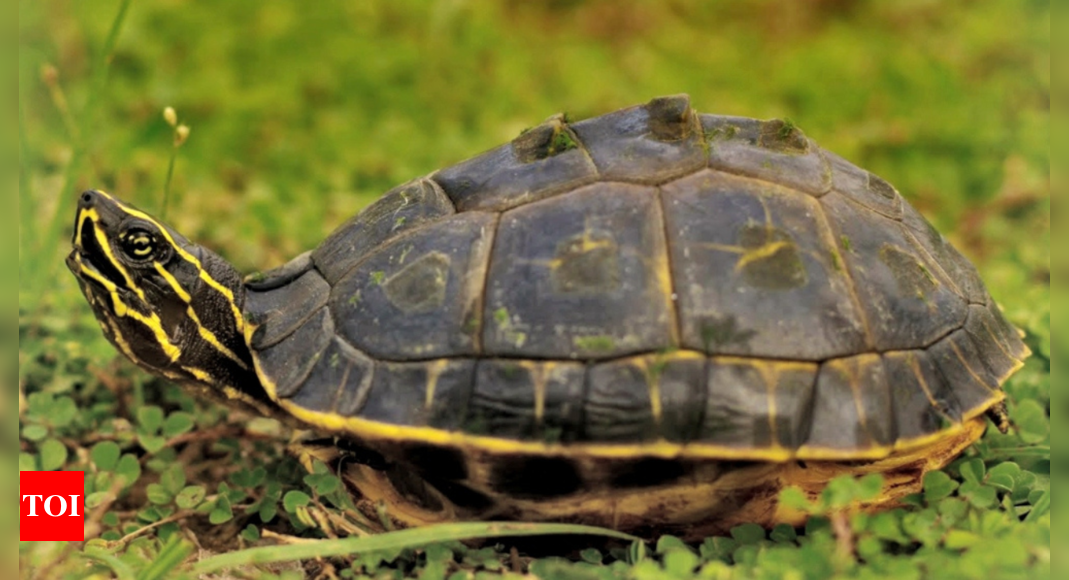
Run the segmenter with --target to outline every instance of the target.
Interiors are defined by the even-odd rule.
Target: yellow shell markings
[[[203,267],[197,258],[179,246],[166,228],[159,222],[144,212],[131,208],[104,191],[98,191],[98,193],[113,202],[123,211],[132,216],[146,221],[156,226],[161,234],[180,257],[193,265],[197,270],[200,278],[210,286],[225,297],[230,307],[239,332],[244,328],[245,322],[232,291],[213,278]]]
[[[545,406],[546,384],[547,376],[552,370],[551,363],[547,363],[542,365],[527,367],[531,370],[534,386],[535,420],[538,425],[542,424],[544,418]]]
[[[427,370],[427,380],[424,406],[428,411],[432,406],[434,401],[434,397],[437,385],[442,372],[445,370],[449,363],[449,359],[440,359],[433,362]]]
[[[781,445],[778,438],[778,428],[776,422],[776,387],[779,381],[779,375],[784,369],[792,368],[797,370],[818,372],[814,363],[791,361],[777,361],[773,362],[763,361],[734,356],[718,356],[713,358],[717,363],[743,366],[755,369],[765,384],[768,398],[768,417],[772,443],[769,447],[789,454],[791,452]]]
[[[591,226],[591,220],[587,216],[584,220],[584,228],[581,235],[578,239],[579,245],[575,249],[580,253],[587,253],[599,249],[615,247],[615,243],[610,233]],[[551,270],[559,270],[564,263],[564,260],[558,257],[546,259],[521,258],[516,260],[516,263],[536,265],[545,267]],[[593,233],[605,233],[608,237],[596,238],[591,235]]]
[[[843,265],[842,274],[846,281],[845,286],[850,296],[852,304],[864,331],[865,343],[868,348],[872,349],[875,344],[873,332],[868,318],[865,314],[857,289],[857,285],[853,274],[844,254],[840,249],[840,246],[833,237],[833,230],[823,203],[818,202],[814,205],[815,209],[815,218],[819,224],[818,233],[824,240],[837,260]],[[851,252],[849,238],[844,235],[840,238],[846,251]]]
[[[974,381],[983,386],[985,390],[993,394],[995,391],[979,377],[979,376],[971,367],[957,345],[953,341],[949,341],[949,344],[956,356]]]
[[[774,365],[764,364],[750,365],[757,370],[766,388],[768,411],[768,420],[772,447],[781,448],[776,418],[777,409],[776,402],[775,389],[779,379],[779,371]]]
[[[334,413],[312,411],[288,400],[278,399],[274,383],[263,372],[254,353],[254,362],[265,391],[285,412],[310,425],[336,433],[353,435],[363,440],[418,441],[434,445],[473,449],[493,453],[522,453],[547,456],[569,456],[580,455],[609,458],[654,457],[670,459],[680,458],[750,460],[781,462],[792,460],[858,460],[881,459],[895,454],[909,452],[964,432],[972,420],[982,420],[987,408],[1004,400],[1004,393],[996,393],[988,405],[982,405],[964,414],[961,421],[939,431],[914,438],[901,439],[890,445],[874,446],[865,450],[847,450],[804,445],[794,451],[778,446],[748,449],[698,442],[682,444],[661,440],[641,444],[577,443],[566,444],[537,441],[520,441],[425,427],[390,424],[357,417],[347,417]]]
[[[768,398],[768,419],[772,446],[779,447],[779,436],[776,418],[777,413],[776,396],[776,389],[779,379],[779,370],[771,365],[758,365],[757,368],[762,380],[765,384]]]
[[[1016,356],[1009,352],[1003,344],[996,333],[995,333],[986,320],[981,319],[980,322],[984,329],[989,335],[998,348],[1009,358],[1017,362],[1021,366],[1014,365],[1013,369],[1004,377],[997,377],[997,379],[1000,383],[1023,365],[1023,361],[1018,361]],[[1031,352],[1026,345],[1025,357],[1029,356]]]
[[[1000,385],[1024,366],[1024,359],[1028,358],[1032,353],[1031,349],[1022,342],[1020,343],[1024,349],[1020,355],[1016,356],[1008,352],[993,330],[988,326],[987,322],[982,322],[985,328],[995,341],[999,347],[1014,363],[1008,371],[1001,376],[995,378]],[[1023,331],[1019,329],[1014,329],[1018,332],[1023,334]]]
[[[670,340],[672,345],[681,345],[679,311],[676,304],[677,294],[675,290],[672,272],[671,250],[669,248],[668,225],[665,216],[663,192],[658,187],[657,192],[657,202],[654,206],[657,221],[662,224],[661,235],[663,245],[653,257],[652,269],[666,303],[666,309],[669,320]]]
[[[711,250],[735,254],[739,255],[734,268],[735,273],[740,273],[749,265],[771,258],[785,248],[792,248],[801,253],[810,256],[817,262],[827,267],[825,258],[817,251],[801,247],[797,244],[790,240],[773,240],[769,238],[766,242],[757,247],[750,248],[737,244],[725,244],[710,242],[693,242],[693,246]],[[746,225],[763,227],[766,232],[772,232],[777,230],[766,200],[761,196],[754,197],[762,207],[764,224],[760,224],[751,218]],[[762,195],[783,195],[775,190],[765,190]],[[814,204],[818,203],[813,199]],[[830,247],[834,248],[833,243]]]
[[[859,378],[861,361],[857,359],[863,356],[867,357],[876,355],[859,355],[859,356],[829,361],[825,364],[831,366],[840,372],[844,377],[850,388],[856,413],[861,427],[868,431],[868,419],[864,407],[860,390],[860,383]]]
[[[819,255],[814,251],[803,248],[799,248],[791,242],[782,240],[768,242],[756,248],[747,248],[740,245],[715,243],[711,242],[695,242],[691,245],[696,247],[740,255],[734,269],[737,273],[742,270],[749,264],[769,258],[785,247],[795,247],[801,252],[814,257],[823,263]],[[767,229],[775,226],[766,225]]]
[[[660,379],[659,372],[656,377],[651,371],[648,362],[645,358],[634,359],[634,363],[642,372],[646,381],[650,400],[650,411],[655,425],[660,426],[662,422],[663,411],[661,398]]]
[[[786,241],[773,241],[765,244],[758,248],[750,250],[746,250],[739,259],[735,267],[736,272],[743,270],[748,265],[753,262],[757,262],[775,255],[777,252],[786,247],[792,246],[792,244]]]
[[[261,382],[261,386],[271,401],[279,402],[278,400],[275,383],[269,379],[267,375],[263,370],[260,363],[259,357],[253,348],[251,352],[254,370]],[[260,326],[247,321],[242,328],[243,335],[247,344],[252,345],[252,339],[255,332]]]

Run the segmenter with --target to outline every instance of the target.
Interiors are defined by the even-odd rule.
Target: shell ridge
[[[487,236],[489,240],[486,244],[486,255],[485,264],[483,268],[481,285],[472,310],[475,322],[475,327],[470,334],[473,341],[473,348],[476,354],[482,356],[486,354],[484,350],[484,333],[487,329],[486,321],[487,317],[485,312],[491,272],[493,265],[493,258],[498,237],[498,231],[501,222],[502,214],[496,211]]]
[[[853,307],[862,326],[864,333],[866,345],[871,351],[875,351],[875,338],[872,330],[872,326],[863,308],[857,288],[857,284],[849,264],[842,255],[842,250],[834,235],[835,230],[821,200],[817,198],[817,218],[821,223],[825,234],[831,239],[826,239],[835,255],[833,259],[842,264],[846,288],[850,296]]]
[[[602,181],[602,173],[592,156],[589,149],[584,141],[572,127],[572,123],[568,121],[566,115],[562,114],[562,127],[574,141],[578,150],[582,153],[588,164],[593,170],[592,181],[582,184],[570,190],[558,192],[558,195],[574,191],[580,187],[587,184]]]
[[[903,232],[906,238],[912,244],[914,251],[918,252],[926,261],[926,266],[935,268],[936,275],[940,276],[939,281],[949,286],[960,297],[965,301],[967,305],[973,303],[963,290],[944,269],[942,263],[929,253],[916,237],[913,231],[899,220],[896,224]]]
[[[680,310],[677,299],[678,295],[676,288],[675,274],[676,270],[673,263],[671,248],[673,244],[670,234],[663,190],[658,186],[656,190],[657,202],[656,209],[662,228],[664,243],[664,266],[667,272],[658,273],[666,278],[662,283],[667,294],[668,315],[671,323],[670,332],[670,338],[673,347],[678,348],[682,343],[682,324]]]
[[[346,389],[347,381],[340,385],[333,408],[337,414],[350,416],[356,415],[361,411],[368,398],[373,382],[376,369],[378,365],[376,359],[352,344],[341,334],[336,329],[333,339],[343,351],[350,350],[358,357],[363,357],[370,361],[369,368],[362,378],[359,386],[356,390],[357,397],[342,408],[342,392]],[[351,370],[352,362],[351,360],[345,375]],[[340,328],[335,324],[334,329]]]
[[[417,181],[424,181],[430,185],[433,190],[449,203],[454,213],[461,213],[461,210],[457,206],[456,202],[449,196],[438,182],[433,177],[439,173],[439,169],[416,180]]]
[[[409,237],[414,235],[422,230],[422,227],[408,229],[403,231],[386,239],[381,240],[378,247],[382,247],[400,242]],[[345,270],[336,277],[336,281],[340,281],[350,276],[356,270],[371,258],[372,258],[375,252],[366,252],[360,259],[352,264]],[[313,258],[313,266],[317,273],[330,283],[327,273],[323,270],[317,262]],[[438,219],[444,219],[456,214],[449,214]]]
[[[804,447],[811,438],[817,401],[816,391],[821,366],[824,362],[818,362],[811,376],[808,391],[808,397],[804,405],[804,420],[800,422],[799,432],[795,434],[795,438],[796,445],[791,451],[792,457],[797,457],[799,448]]]

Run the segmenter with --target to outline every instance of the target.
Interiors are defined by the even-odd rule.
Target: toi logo
[[[20,471],[20,541],[84,541],[84,472],[78,471],[62,472]]]

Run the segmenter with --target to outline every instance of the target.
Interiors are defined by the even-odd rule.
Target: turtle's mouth
[[[111,282],[108,278],[92,261],[88,254],[76,247],[67,257],[65,261],[66,265],[78,280],[83,292],[93,309],[100,316],[114,317],[116,315],[113,305],[113,301],[109,297],[113,292],[123,296],[130,294],[128,290]]]
[[[76,247],[66,258],[66,265],[77,278],[82,281],[105,292],[113,289],[118,290],[124,289],[118,285],[113,277],[108,275],[99,267],[94,263],[90,254]]]
[[[66,261],[67,265],[77,277],[106,291],[125,290],[125,278],[119,270],[108,258],[108,253],[103,246],[97,231],[98,223],[86,216],[82,218],[81,214],[72,242],[73,248]]]

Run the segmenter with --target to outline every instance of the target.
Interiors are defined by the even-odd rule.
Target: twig
[[[274,539],[286,544],[310,544],[318,542],[318,540],[302,538],[283,534],[276,533],[268,529],[262,529],[262,537]]]
[[[24,393],[25,380],[20,378],[18,386],[19,404],[19,420],[21,421],[24,417],[28,407],[27,399]],[[20,351],[20,366],[21,364],[22,353]]]
[[[853,560],[855,557],[855,538],[850,523],[848,513],[844,510],[839,510],[830,514],[829,518],[832,527],[832,531],[837,543],[837,551],[844,560]]]
[[[196,511],[180,511],[173,515],[149,524],[130,533],[117,540],[108,543],[108,547],[123,547],[127,543],[146,532],[165,524],[177,521],[196,514]]]
[[[58,554],[45,565],[34,573],[32,580],[44,580],[52,577],[52,573],[55,568],[62,563],[66,562],[78,543],[78,542],[69,541],[64,543]]]
[[[331,510],[324,508],[324,511],[329,519],[337,526],[344,530],[348,536],[357,536],[364,537],[370,535],[368,531],[362,528],[356,523],[347,518],[335,513]]]
[[[70,108],[69,103],[59,81],[59,73],[55,66],[48,64],[42,65],[40,76],[42,81],[48,89],[50,98],[54,106],[59,113],[69,137],[73,143],[81,143],[81,131]]]
[[[65,168],[63,184],[60,190],[65,196],[58,199],[45,225],[44,231],[39,232],[40,244],[34,249],[44,263],[41,267],[34,270],[35,277],[28,282],[27,286],[31,292],[39,292],[46,281],[51,279],[58,261],[52,259],[57,249],[57,245],[62,237],[60,233],[66,221],[64,211],[68,206],[67,200],[75,186],[83,160],[88,156],[88,147],[84,139],[72,139],[72,155]],[[81,124],[77,125],[79,129],[79,136],[83,137],[91,132],[97,106],[106,85],[109,60],[112,55],[132,0],[121,0],[119,8],[113,20],[107,37],[93,64],[93,76],[86,104],[81,112]],[[35,303],[31,326],[35,327],[39,325],[42,309]]]
[[[84,526],[86,530],[85,539],[91,539],[96,537],[100,533],[102,520],[117,499],[120,492],[126,483],[125,478],[115,478],[107,492],[107,500],[98,505],[89,516]]]
[[[510,550],[510,561],[511,567],[513,572],[517,574],[523,574],[523,564],[516,546],[512,546]]]
[[[322,566],[320,571],[318,575],[316,576],[316,580],[326,579],[327,580],[338,580],[335,567],[331,563],[327,562],[322,562]]]
[[[163,448],[174,447],[186,443],[204,441],[213,441],[225,437],[233,437],[247,435],[251,438],[259,438],[258,436],[247,434],[245,428],[224,424],[224,425],[211,428],[206,430],[194,431],[182,434],[168,440]]]

